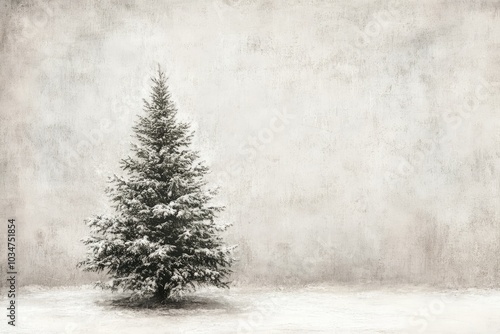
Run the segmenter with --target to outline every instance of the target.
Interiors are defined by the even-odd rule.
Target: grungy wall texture
[[[1,218],[16,217],[19,225],[19,269],[21,283],[55,285],[88,282],[95,278],[74,268],[84,251],[79,241],[87,232],[83,218],[108,210],[109,203],[103,192],[107,176],[119,173],[118,160],[128,154],[132,126],[148,92],[148,80],[159,63],[168,74],[171,91],[182,119],[191,121],[196,132],[195,146],[213,169],[209,181],[221,185],[220,201],[228,207],[221,219],[235,223],[226,238],[240,245],[234,276],[235,282],[294,283],[317,281],[357,282],[369,281],[492,286],[500,283],[500,119],[498,114],[500,86],[500,4],[496,1],[331,1],[301,0],[119,1],[8,0],[2,2],[0,101],[1,115]],[[5,240],[6,228],[1,228],[0,237]]]

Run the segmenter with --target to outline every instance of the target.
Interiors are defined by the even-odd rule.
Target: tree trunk
[[[164,283],[161,282],[157,283],[157,289],[155,293],[155,298],[157,298],[160,302],[164,301],[168,299],[170,295],[170,291],[169,289],[165,289],[164,285],[166,284]]]

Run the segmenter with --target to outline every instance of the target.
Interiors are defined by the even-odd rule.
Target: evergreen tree
[[[134,127],[136,144],[132,144],[133,156],[122,160],[121,167],[126,173],[125,177],[113,175],[107,190],[114,205],[114,214],[94,216],[86,221],[90,229],[90,236],[83,240],[88,250],[86,258],[78,264],[85,270],[97,272],[106,271],[112,277],[108,283],[98,283],[105,288],[131,290],[135,296],[155,296],[162,301],[202,285],[228,286],[227,278],[233,260],[231,254],[235,246],[227,247],[219,234],[229,226],[217,224],[214,218],[224,207],[209,205],[210,201],[217,191],[207,188],[204,178],[209,169],[199,160],[199,153],[190,149],[193,133],[189,129],[189,124],[176,121],[176,109],[171,100],[164,73],[158,69],[158,76],[152,79],[153,84],[150,102],[144,101],[145,115],[141,116]]]

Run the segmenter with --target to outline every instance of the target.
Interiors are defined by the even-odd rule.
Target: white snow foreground
[[[53,288],[25,287],[20,289],[17,326],[13,328],[4,321],[0,326],[0,333],[58,334],[99,333],[143,334],[192,333],[434,333],[500,333],[500,290],[437,290],[418,288],[396,288],[340,287],[323,285],[301,288],[276,289],[270,288],[259,288],[203,289],[189,297],[189,301],[169,308],[153,309],[134,309],[116,305],[112,303],[124,295],[87,287]]]

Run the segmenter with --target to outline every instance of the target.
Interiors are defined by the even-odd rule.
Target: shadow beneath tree
[[[117,297],[113,299],[103,300],[96,302],[99,306],[113,309],[124,310],[145,310],[170,311],[186,311],[192,313],[188,311],[221,311],[227,313],[238,313],[242,311],[235,305],[224,299],[217,299],[216,297],[194,296],[186,296],[176,300],[159,301],[157,298],[146,298],[138,299],[127,296],[125,297]]]

